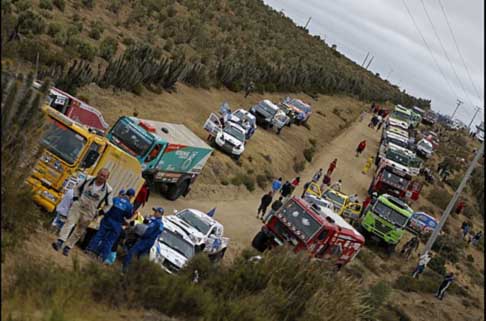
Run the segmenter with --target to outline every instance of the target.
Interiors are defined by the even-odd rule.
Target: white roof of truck
[[[327,208],[321,207],[320,208],[319,214],[324,217],[329,217],[333,220],[336,225],[344,229],[350,230],[357,235],[361,235],[357,230],[342,217],[331,210]]]
[[[182,124],[177,124],[162,122],[151,120],[142,119],[131,117],[133,119],[145,122],[155,128],[155,134],[161,138],[167,141],[171,144],[178,144],[207,149],[212,149],[205,141],[200,138],[184,125]],[[163,131],[162,132],[162,128],[167,128],[167,133]]]

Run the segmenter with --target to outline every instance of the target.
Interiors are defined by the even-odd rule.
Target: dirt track
[[[365,117],[363,121],[354,123],[340,135],[324,146],[320,154],[316,155],[311,165],[300,174],[302,182],[294,194],[301,195],[303,183],[309,180],[315,171],[322,167],[325,172],[329,164],[334,158],[338,158],[337,166],[332,177],[333,182],[338,179],[343,179],[343,191],[348,194],[358,193],[360,200],[364,199],[368,187],[372,178],[371,169],[367,176],[361,173],[368,157],[375,154],[379,143],[379,131],[368,128],[369,117]],[[228,195],[223,186],[217,198],[211,196],[206,199],[192,199],[190,194],[185,198],[172,202],[153,192],[148,203],[142,210],[143,214],[149,214],[153,206],[163,206],[169,214],[175,209],[192,208],[207,212],[214,207],[217,208],[215,216],[225,227],[225,233],[230,239],[230,255],[243,248],[250,246],[250,242],[261,226],[261,222],[255,217],[261,196],[261,190],[253,192],[250,198],[241,199],[234,195]],[[367,139],[367,147],[359,158],[355,158],[355,148],[362,139]],[[284,180],[294,178],[283,174]]]

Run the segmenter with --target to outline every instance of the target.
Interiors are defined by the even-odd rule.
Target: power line
[[[458,96],[453,87],[449,82],[445,76],[436,59],[433,53],[418,26],[412,14],[405,1],[406,0],[402,0],[403,3],[416,29],[425,45],[435,64],[446,83],[449,87],[456,97]]]
[[[424,10],[428,20],[429,21],[431,25],[435,35],[438,40],[444,54],[462,90],[464,94],[468,99],[472,106],[473,104],[469,96],[466,91],[462,82],[457,73],[455,68],[450,59],[440,37],[426,8],[425,4],[423,0],[421,0],[422,6]]]
[[[458,52],[464,66],[467,74],[472,86],[474,89],[478,98],[481,100],[481,96],[475,85],[473,81],[466,63],[464,57],[463,57],[458,45],[453,31],[448,18],[444,7],[441,1],[442,0],[438,0],[439,3],[443,14],[447,23],[448,27],[453,39],[456,48]]]

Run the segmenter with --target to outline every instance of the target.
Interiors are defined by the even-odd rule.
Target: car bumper
[[[33,191],[33,202],[40,206],[49,212],[54,212],[59,199],[63,196],[56,191],[52,189],[46,187],[38,180],[34,178],[30,177],[27,179],[27,183],[32,187]],[[56,198],[54,199],[51,198]]]

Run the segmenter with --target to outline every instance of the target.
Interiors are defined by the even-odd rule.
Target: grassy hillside
[[[153,90],[172,89],[177,80],[199,87],[226,87],[234,91],[243,90],[251,80],[260,92],[284,91],[329,94],[339,93],[357,97],[362,100],[391,101],[409,106],[415,105],[428,109],[430,101],[413,98],[397,87],[364,69],[339,53],[338,48],[298,27],[288,18],[266,5],[260,0],[217,0],[211,1],[177,0],[145,0],[139,1],[117,0],[110,1],[96,0],[7,0],[2,2],[2,51],[4,58],[22,59],[34,64],[39,56],[41,75],[52,75],[57,81],[57,85],[74,92],[78,85],[94,81],[104,87],[114,86],[139,93],[143,85]],[[80,59],[91,63],[74,72],[68,72],[73,59]],[[122,57],[128,47],[128,53]]]

